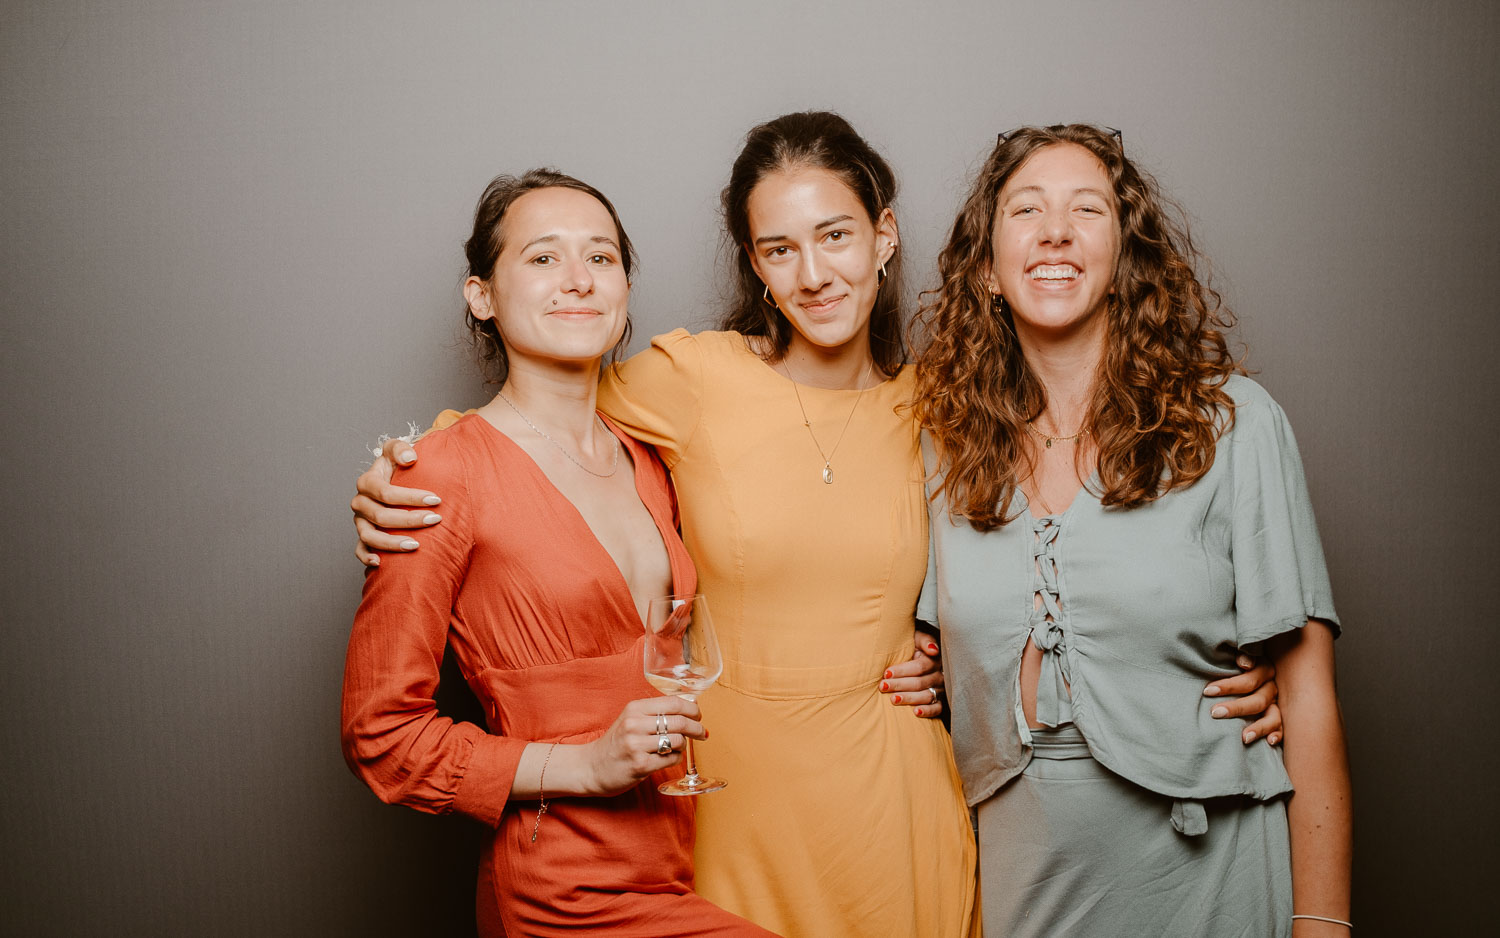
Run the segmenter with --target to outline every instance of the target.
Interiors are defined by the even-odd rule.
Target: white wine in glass
[[[722,670],[722,658],[705,597],[701,594],[686,594],[658,598],[650,601],[647,612],[644,654],[644,676],[650,684],[663,694],[674,695],[693,701],[717,680]],[[697,769],[692,740],[685,737],[686,774],[683,778],[661,784],[657,790],[668,795],[696,795],[721,789],[727,786],[727,781],[700,775]]]

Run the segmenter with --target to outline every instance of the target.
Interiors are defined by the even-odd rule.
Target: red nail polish
[[[880,690],[883,692],[887,692],[889,689],[887,682],[882,681],[880,685]]]
[[[890,670],[886,670],[883,676],[888,679],[892,677],[892,673]]]
[[[934,654],[938,653],[938,647],[931,643],[928,643],[927,648],[928,651]]]
[[[892,701],[895,705],[901,703],[902,699],[901,695],[897,694],[892,697]]]
[[[922,716],[924,712],[922,708],[919,707],[914,709],[915,716]]]

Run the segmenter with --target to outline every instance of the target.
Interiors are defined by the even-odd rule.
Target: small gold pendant
[[[826,465],[822,471],[822,478],[825,484],[832,484],[833,480],[833,473],[830,465]]]
[[[1053,443],[1053,439],[1048,436],[1045,440],[1045,448],[1051,448]]]

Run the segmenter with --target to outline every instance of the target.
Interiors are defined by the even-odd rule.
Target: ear
[[[1000,282],[995,270],[995,263],[993,259],[984,274],[984,283],[991,294],[998,296],[1002,294]]]
[[[877,247],[879,262],[882,266],[890,261],[900,243],[900,239],[898,225],[893,211],[887,206],[878,216],[875,223]]]
[[[494,313],[491,307],[491,300],[488,285],[478,277],[471,276],[466,279],[463,288],[463,293],[471,315],[476,319],[483,321],[493,318]]]

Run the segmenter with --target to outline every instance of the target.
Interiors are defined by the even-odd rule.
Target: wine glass
[[[648,605],[644,654],[644,674],[647,681],[663,694],[673,694],[692,701],[716,681],[722,670],[722,657],[705,597],[701,594],[683,594],[652,599]],[[728,785],[726,780],[698,775],[692,740],[685,737],[686,775],[680,779],[663,783],[657,788],[661,793],[674,796],[693,795],[720,790]]]

